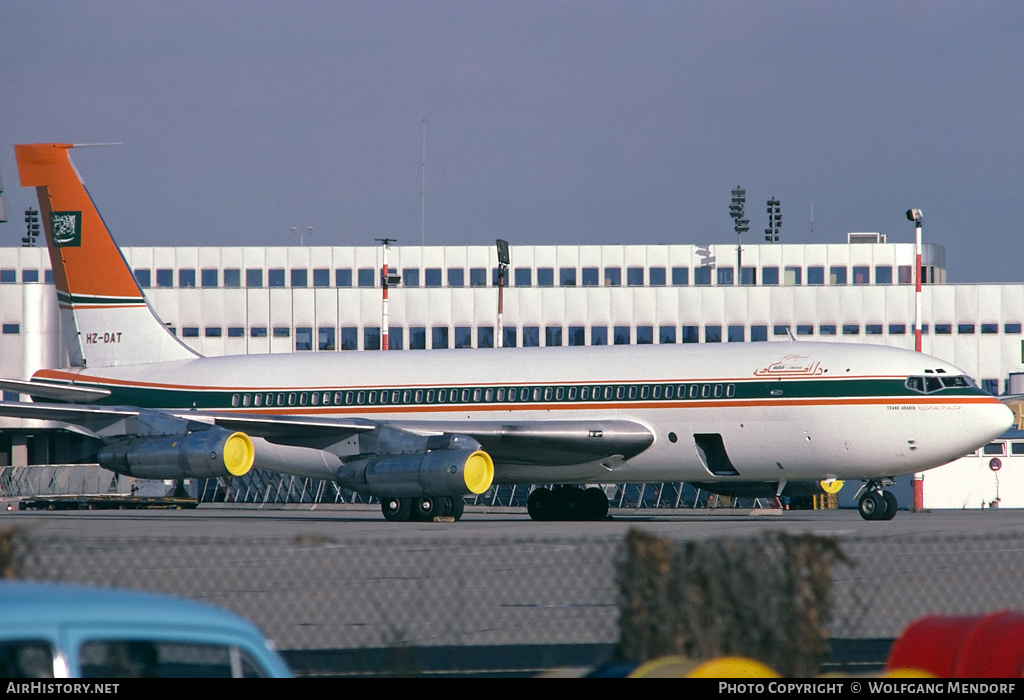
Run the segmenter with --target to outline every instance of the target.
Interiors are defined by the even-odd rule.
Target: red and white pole
[[[922,225],[919,214],[915,224],[916,235],[915,245],[916,271],[915,308],[915,351],[919,353],[922,352],[922,331],[921,314],[922,292]]]

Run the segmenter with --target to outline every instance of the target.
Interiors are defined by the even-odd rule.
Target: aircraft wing
[[[241,431],[253,437],[260,437],[276,444],[324,449],[358,434],[366,434],[385,429],[419,439],[424,449],[432,449],[432,437],[463,435],[473,438],[490,454],[496,465],[577,465],[612,458],[629,459],[646,449],[653,441],[653,434],[644,425],[624,420],[494,422],[432,421],[377,421],[356,417],[311,416],[221,412],[176,411],[135,407],[0,401],[0,416],[57,421],[73,426],[76,432],[107,440],[136,435],[175,435],[215,426],[231,431]],[[381,438],[382,445],[367,446],[369,451],[384,453],[393,450],[394,441]]]
[[[64,402],[83,403],[90,403],[104,398],[110,395],[111,391],[104,389],[81,387],[68,383],[44,383],[36,381],[5,379],[0,379],[0,391],[16,392],[29,395],[35,398],[51,399]]]

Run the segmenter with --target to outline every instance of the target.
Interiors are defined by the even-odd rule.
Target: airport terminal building
[[[182,341],[204,355],[259,353],[379,351],[382,345],[382,264],[402,280],[388,289],[388,351],[446,349],[481,348],[617,344],[836,341],[914,347],[914,244],[887,242],[883,234],[849,234],[845,244],[747,245],[739,256],[735,245],[654,245],[512,246],[499,326],[498,256],[495,246],[306,247],[127,247],[122,251],[158,316]],[[1009,392],[1011,375],[1024,371],[1024,284],[948,284],[944,248],[927,243],[923,248],[923,351],[956,364],[993,395]],[[36,369],[61,366],[65,354],[49,258],[45,248],[0,248],[0,377],[28,378]],[[0,438],[0,465],[60,461],[60,440],[23,436],[10,420]]]

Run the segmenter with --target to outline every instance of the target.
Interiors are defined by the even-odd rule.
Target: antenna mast
[[[421,246],[425,246],[425,164],[426,148],[425,144],[426,124],[426,120],[422,119],[422,134],[421,138],[422,146],[421,173]]]

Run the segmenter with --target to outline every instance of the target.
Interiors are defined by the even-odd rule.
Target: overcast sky
[[[896,242],[914,240],[906,209],[923,208],[925,240],[946,245],[950,281],[1024,281],[1024,197],[1024,2],[1003,2],[653,2],[453,2],[421,0],[356,2],[33,2],[0,2],[0,167],[11,221],[0,225],[0,245],[20,245],[23,209],[35,203],[33,191],[19,187],[12,144],[35,142],[123,142],[122,147],[73,150],[73,159],[118,242],[124,245],[269,245],[299,242],[289,229],[315,227],[306,244],[361,245],[386,236],[407,244],[420,244],[421,126],[426,119],[426,244],[561,243],[736,243],[727,207],[733,186],[747,188],[748,243],[763,243],[767,198],[782,200],[782,242],[844,242],[847,231],[880,231]]]

